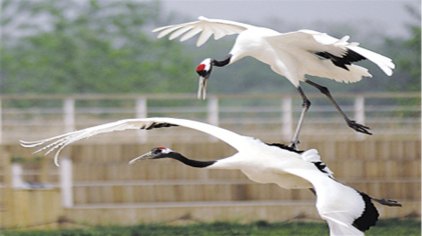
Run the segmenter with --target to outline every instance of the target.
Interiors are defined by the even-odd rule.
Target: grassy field
[[[326,224],[320,223],[288,222],[290,223],[275,223],[258,222],[249,224],[223,223],[199,224],[194,224],[182,226],[160,225],[149,224],[125,227],[119,226],[97,227],[78,229],[56,230],[16,231],[8,231],[0,232],[0,236],[54,236],[58,235],[63,236],[71,235],[86,236],[112,236],[116,235],[127,236],[164,236],[162,235],[204,236],[237,235],[242,236],[246,235],[255,236],[276,236],[284,235],[288,236],[295,235],[317,236],[324,235],[328,235],[328,229]],[[372,228],[366,232],[367,236],[371,235],[378,236],[382,235],[401,236],[421,236],[421,221],[413,220],[384,220],[377,223],[377,226]]]

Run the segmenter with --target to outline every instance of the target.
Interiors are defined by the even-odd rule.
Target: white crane
[[[148,159],[171,158],[190,166],[198,168],[240,170],[250,179],[259,183],[274,183],[283,188],[292,189],[305,189],[312,188],[317,197],[316,207],[321,217],[329,223],[330,235],[363,235],[363,231],[376,224],[379,215],[371,200],[390,206],[401,206],[395,200],[376,199],[338,182],[333,178],[332,173],[321,160],[317,151],[312,149],[302,153],[286,146],[279,144],[267,144],[255,138],[240,135],[231,131],[207,124],[191,120],[171,118],[145,118],[143,119],[127,119],[96,126],[37,141],[20,141],[24,147],[42,147],[36,152],[45,151],[47,155],[52,152],[56,152],[54,157],[56,165],[58,165],[58,158],[61,150],[68,145],[77,141],[99,134],[133,129],[137,130],[142,129],[148,130],[152,129],[175,126],[180,126],[200,131],[213,136],[232,146],[237,151],[234,155],[214,161],[201,161],[189,159],[181,154],[164,147],[158,147],[145,154],[130,161],[131,165],[137,160]]]
[[[152,32],[158,32],[158,38],[168,35],[170,40],[180,37],[182,42],[200,33],[196,46],[201,46],[213,35],[216,40],[228,35],[238,34],[234,45],[226,58],[220,61],[208,57],[197,66],[196,71],[200,75],[198,93],[198,98],[205,99],[207,82],[212,70],[213,66],[222,67],[233,63],[247,56],[253,57],[262,62],[269,65],[274,72],[287,78],[297,89],[303,99],[303,106],[296,130],[292,140],[293,148],[298,144],[299,135],[305,113],[309,108],[311,104],[300,86],[301,81],[315,87],[322,93],[327,96],[350,127],[358,132],[371,134],[369,127],[359,124],[348,118],[338,105],[327,88],[307,79],[304,75],[311,75],[348,83],[360,81],[363,77],[373,77],[366,68],[353,64],[355,62],[366,59],[374,63],[389,76],[392,75],[392,70],[395,66],[391,59],[358,46],[358,43],[348,43],[349,36],[338,39],[323,33],[310,30],[301,30],[293,32],[283,33],[270,29],[232,21],[216,19],[209,19],[201,16],[196,21],[157,28]]]

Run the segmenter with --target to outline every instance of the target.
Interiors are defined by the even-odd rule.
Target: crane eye
[[[162,153],[163,148],[161,147],[157,147],[159,148],[155,148],[151,150],[151,152],[153,155],[157,155]]]
[[[160,146],[155,148],[154,147],[151,151],[152,156],[153,155],[157,155],[166,154],[170,153],[171,151],[170,149],[163,146]]]

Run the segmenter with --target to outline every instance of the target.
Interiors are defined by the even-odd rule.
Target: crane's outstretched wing
[[[166,26],[154,29],[153,32],[159,32],[157,37],[160,38],[170,34],[169,39],[171,40],[181,36],[180,41],[184,41],[191,38],[197,34],[201,33],[197,41],[196,46],[201,46],[208,40],[211,35],[214,35],[214,39],[217,40],[227,35],[237,34],[253,26],[246,24],[236,22],[232,21],[215,19],[209,19],[202,16],[198,18],[198,21]]]
[[[350,69],[345,65],[350,65],[354,62],[361,60],[366,59],[374,63],[389,76],[392,76],[392,71],[395,67],[391,59],[371,51],[358,46],[358,43],[352,42],[348,42],[350,36],[345,36],[340,39],[335,38],[325,33],[309,30],[299,30],[299,31],[282,34],[275,36],[267,37],[267,40],[273,45],[277,47],[296,47],[312,52],[321,57],[326,59],[330,59],[336,66],[341,67],[347,70]]]
[[[309,149],[301,154],[302,159],[306,161],[314,164],[320,171],[324,173],[331,178],[334,179],[334,174],[322,160],[317,150],[315,149]]]
[[[347,212],[331,212],[333,213],[328,213],[324,215],[320,215],[327,221],[329,227],[330,235],[341,235],[360,236],[364,236],[364,232],[361,231],[357,229],[357,228],[350,224],[345,223],[343,220],[344,217]]]
[[[181,126],[197,130],[213,136],[225,142],[238,150],[241,148],[242,140],[248,137],[237,134],[231,131],[208,124],[196,121],[173,118],[142,118],[138,119],[129,119],[121,120],[87,128],[80,130],[71,132],[45,139],[33,141],[20,141],[21,145],[25,147],[41,147],[34,153],[45,151],[45,156],[55,151],[54,162],[59,167],[58,158],[61,150],[68,145],[77,141],[91,137],[100,134],[126,130],[137,130],[142,129],[147,130],[166,127],[177,126]]]
[[[332,209],[329,211],[320,212],[321,217],[326,220],[329,226],[330,231],[330,235],[350,235],[363,236],[365,231],[366,231],[371,227],[375,225],[378,220],[379,216],[378,211],[372,202],[372,198],[368,195],[362,192],[354,190],[355,194],[350,194],[344,197],[348,198],[346,206],[350,208],[347,210],[340,210]],[[396,204],[391,206],[401,206],[397,201]],[[358,203],[363,201],[364,203],[363,207]]]

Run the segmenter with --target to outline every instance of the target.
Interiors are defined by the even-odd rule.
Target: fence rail
[[[270,184],[260,184],[250,181],[240,171],[208,170],[188,167],[170,160],[147,161],[129,166],[126,161],[153,148],[153,143],[140,144],[139,143],[106,143],[102,144],[82,143],[72,145],[63,152],[60,161],[61,165],[58,169],[49,158],[34,158],[31,154],[31,150],[23,149],[17,145],[2,145],[0,151],[0,220],[0,228],[28,226],[55,221],[64,216],[74,222],[82,222],[92,224],[135,224],[141,222],[169,222],[186,218],[187,214],[200,221],[236,220],[254,221],[258,220],[281,221],[299,217],[309,219],[319,219],[314,206],[315,196],[306,190],[286,190]],[[377,205],[381,218],[402,217],[420,217],[420,199],[421,195],[420,174],[420,137],[409,137],[403,138],[392,135],[388,137],[374,136],[363,141],[357,140],[322,139],[303,142],[302,149],[315,148],[319,151],[324,161],[334,172],[337,180],[375,197],[396,199],[404,205],[400,208],[390,208]],[[213,160],[233,154],[233,149],[220,142],[205,142],[192,145],[176,140],[170,145],[173,149],[202,160]]]
[[[255,95],[212,95],[205,101],[196,100],[193,94],[157,95],[130,95],[112,94],[108,95],[27,95],[23,96],[9,95],[0,96],[0,143],[14,143],[21,139],[33,139],[42,138],[64,132],[125,118],[163,116],[179,117],[198,120],[221,126],[248,135],[262,137],[282,137],[286,139],[290,139],[301,109],[301,101],[298,95],[277,95],[273,94]],[[374,132],[380,135],[387,134],[419,135],[420,125],[420,93],[396,93],[350,94],[346,93],[335,95],[341,106],[352,119],[370,126]],[[312,105],[305,119],[305,126],[302,133],[302,137],[320,136],[325,134],[341,136],[345,138],[365,138],[347,127],[341,117],[325,97],[319,94],[311,94]],[[143,132],[127,134],[112,139],[123,142],[137,139],[141,142],[147,141],[150,136]],[[188,141],[197,140],[197,135],[191,134],[183,139]],[[165,135],[174,139],[173,132]]]
[[[155,131],[124,132],[105,135],[73,145],[64,151],[60,169],[56,168],[50,159],[34,159],[30,150],[19,147],[16,140],[44,138],[64,132],[125,118],[164,116],[192,119],[208,122],[238,132],[266,140],[280,141],[280,136],[289,141],[301,109],[301,101],[298,95],[214,95],[203,101],[196,100],[193,94],[170,95],[52,95],[0,96],[0,228],[28,226],[57,221],[63,216],[74,221],[87,222],[91,224],[133,224],[141,222],[167,222],[188,217],[205,221],[242,219],[248,221],[264,220],[275,221],[286,220],[304,216],[309,219],[319,219],[314,207],[314,196],[307,190],[284,190],[272,185],[264,185],[251,182],[239,171],[200,170],[176,164],[170,160],[152,161],[129,167],[126,163],[131,158],[147,151],[158,142],[162,145],[170,144],[172,148],[190,156],[210,160],[233,154],[233,150],[221,142],[215,142],[207,136],[185,129],[174,128]],[[369,138],[350,129],[326,98],[320,95],[308,95],[313,103],[306,117],[301,137],[301,149],[317,148],[327,165],[334,171],[338,180],[375,197],[388,197],[403,202],[403,208],[390,208],[380,207],[381,217],[420,217],[420,132],[421,96],[416,93],[377,93],[373,94],[335,94],[336,99],[345,112],[352,118],[371,127],[374,135]],[[29,183],[44,183],[41,189]],[[196,143],[190,146],[186,141]],[[143,146],[138,142],[148,142]]]

